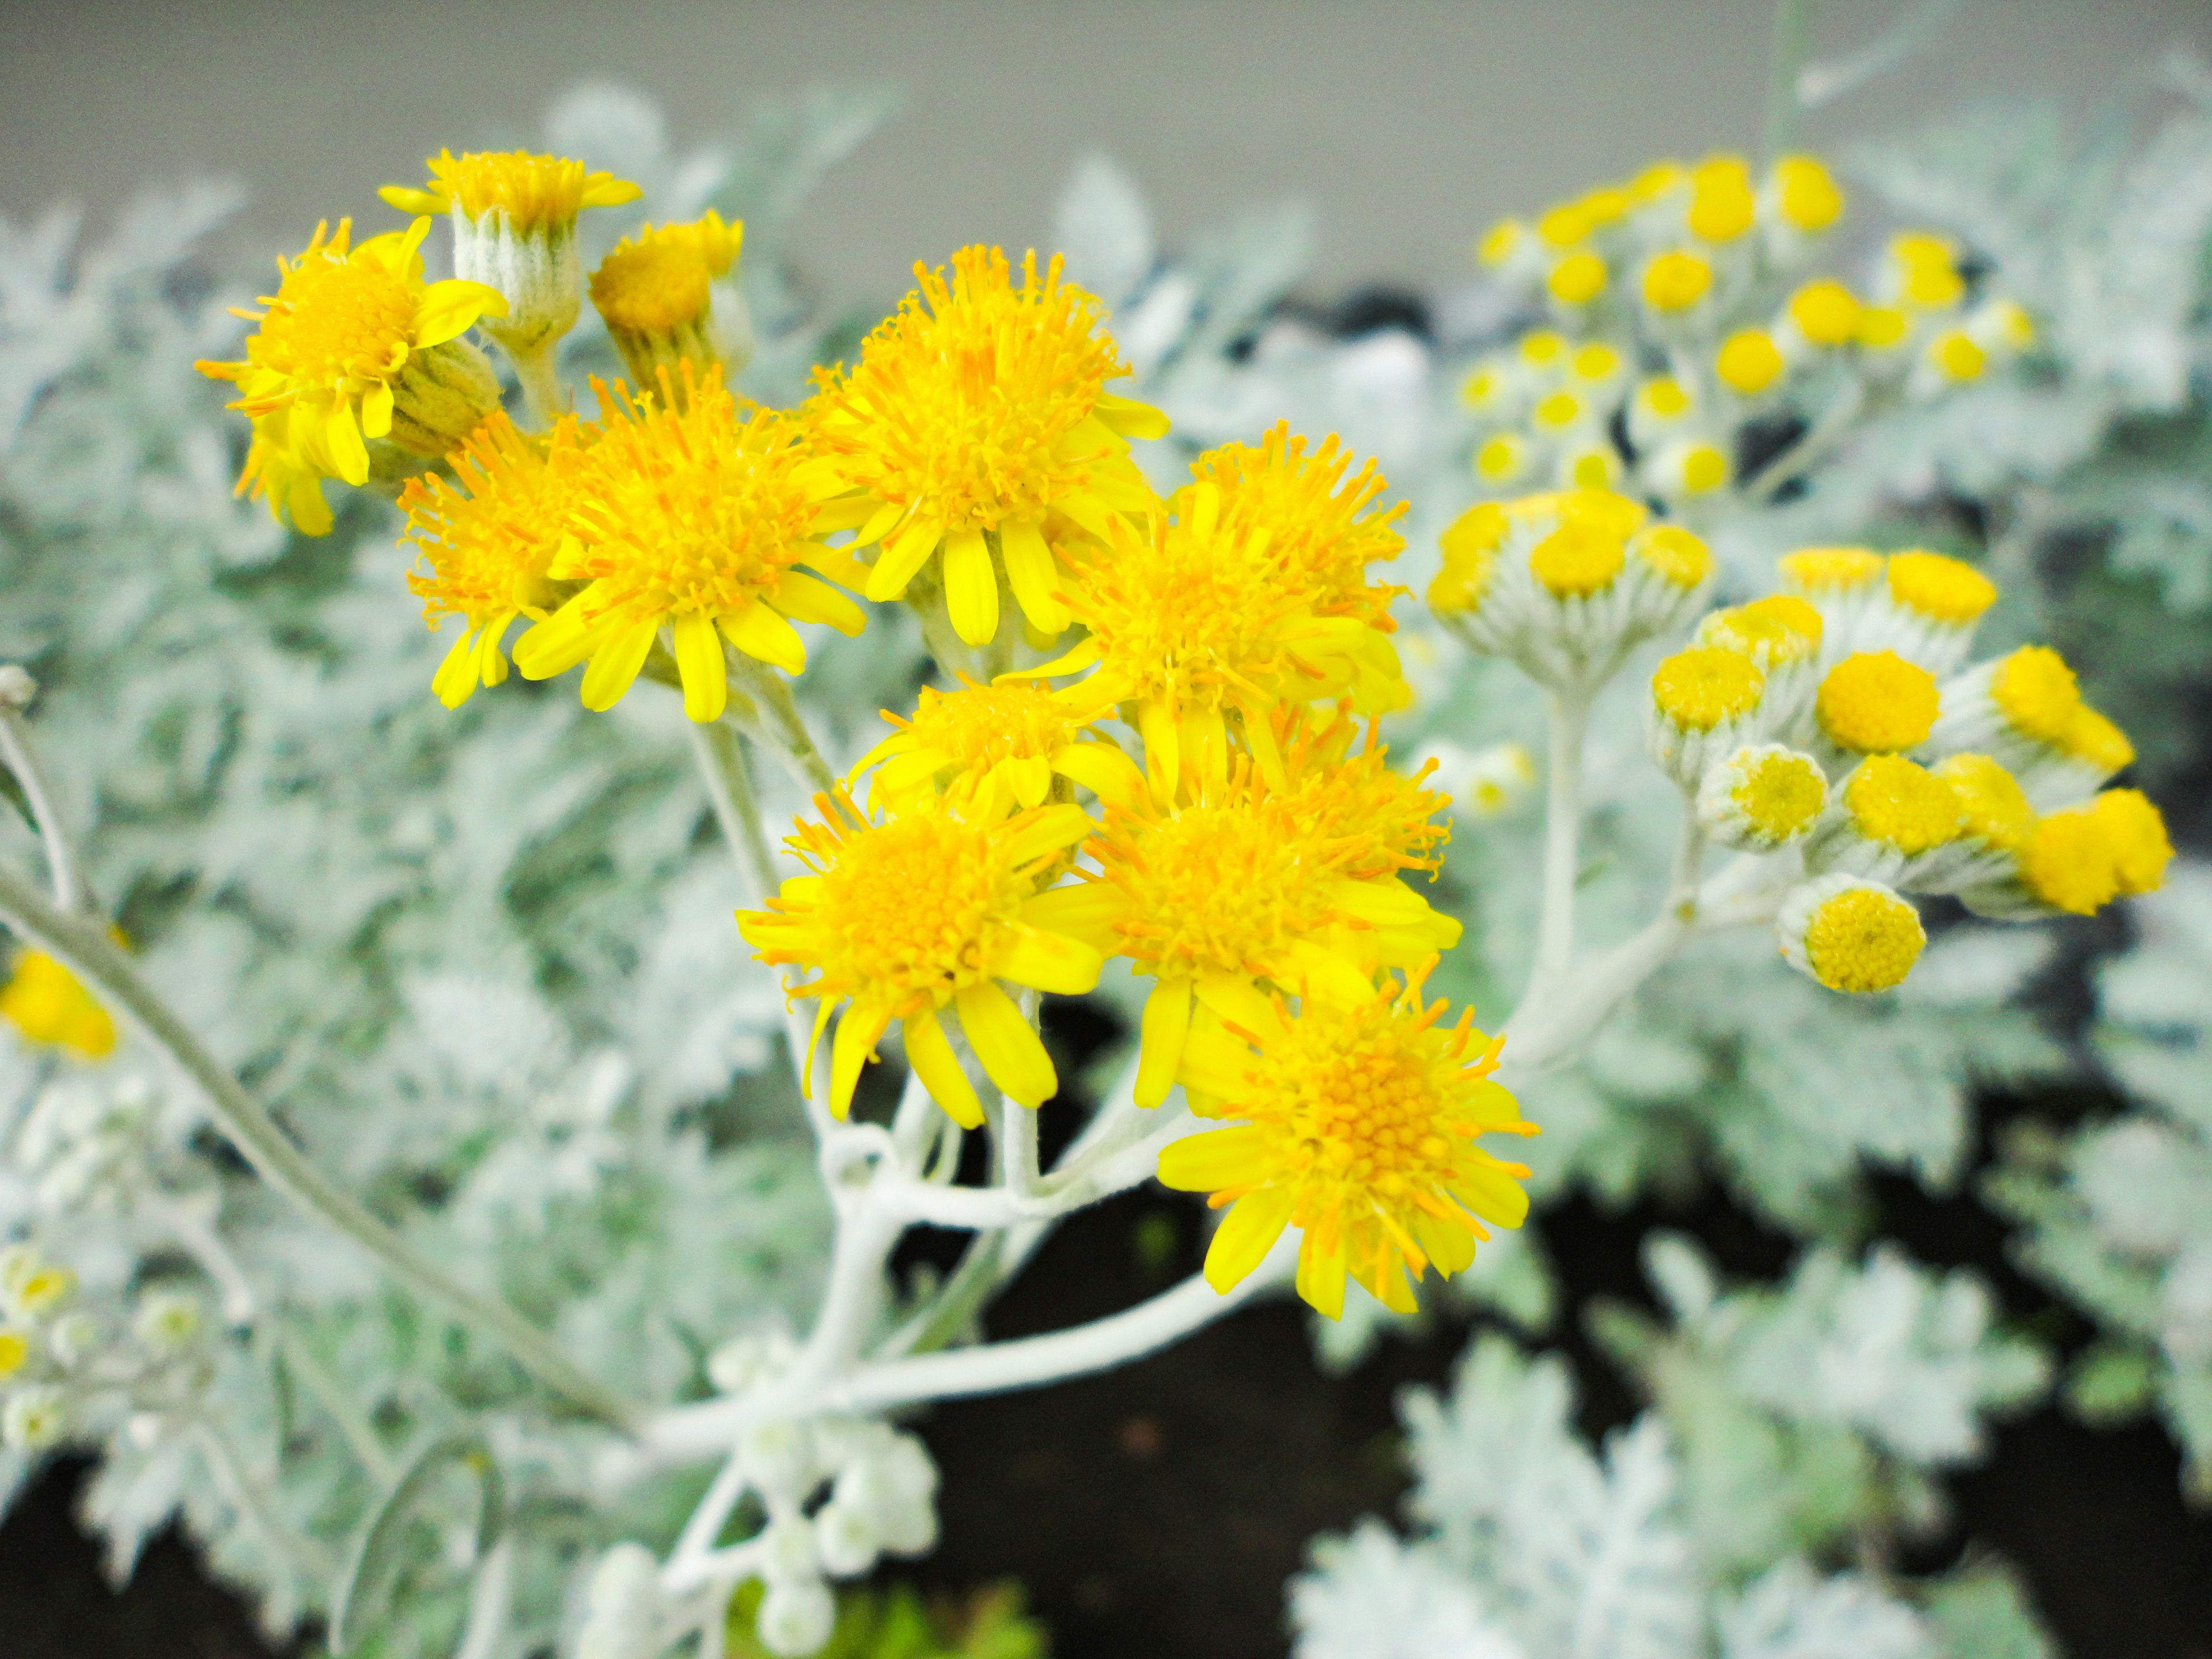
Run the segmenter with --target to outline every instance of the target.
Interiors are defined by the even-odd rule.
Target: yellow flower
[[[1698,165],[1692,173],[1692,198],[1687,214],[1687,225],[1693,234],[1708,242],[1723,243],[1735,240],[1750,228],[1756,216],[1756,199],[1747,163],[1738,156],[1715,156]]]
[[[664,368],[659,398],[616,393],[611,415],[579,459],[570,490],[569,535],[547,571],[553,580],[587,584],[517,642],[514,665],[527,679],[548,678],[589,659],[580,690],[585,707],[603,711],[627,693],[665,625],[689,717],[702,723],[720,719],[728,697],[723,640],[751,657],[796,674],[805,667],[805,647],[791,621],[817,622],[857,635],[866,618],[846,595],[796,568],[803,563],[848,581],[858,580],[852,560],[816,541],[822,496],[836,487],[811,465],[795,420],[747,404],[742,421],[732,395],[719,385],[700,385],[688,362],[683,366],[684,396]]]
[[[1838,872],[1799,885],[1784,896],[1776,920],[1783,953],[1790,964],[1832,990],[1858,995],[1889,989],[1904,981],[1925,945],[1925,931],[1915,907],[1884,884]]]
[[[378,191],[382,199],[402,212],[420,216],[453,210],[473,221],[496,214],[525,231],[573,222],[584,208],[621,205],[639,198],[641,187],[604,171],[590,172],[580,161],[520,152],[472,152],[456,158],[447,149],[425,162],[432,176],[422,189],[389,185]]]
[[[1589,251],[1579,250],[1565,256],[1552,267],[1546,283],[1553,297],[1566,306],[1585,305],[1600,295],[1607,285],[1608,270],[1603,259]]]
[[[648,223],[609,252],[590,279],[590,295],[635,385],[650,387],[665,369],[673,376],[688,362],[702,384],[719,384],[728,367],[740,366],[744,353],[719,329],[713,305],[713,284],[730,271],[742,251],[743,222],[727,223],[711,210],[696,221],[655,228]]]
[[[919,288],[864,343],[859,364],[841,374],[824,373],[808,412],[821,453],[836,459],[859,545],[882,544],[866,590],[871,599],[897,599],[938,551],[949,617],[963,640],[981,645],[998,631],[1000,568],[1029,623],[1048,636],[1068,625],[1056,557],[1080,540],[1109,535],[1124,514],[1143,513],[1152,495],[1128,456],[1128,439],[1164,434],[1167,421],[1153,408],[1104,392],[1104,382],[1129,374],[1111,339],[1097,330],[1101,312],[1095,298],[1062,280],[1056,255],[1040,279],[1032,253],[1025,256],[1018,287],[1001,250],[975,246],[953,255],[951,277],[916,266]]]
[[[896,730],[853,765],[851,776],[877,767],[875,786],[896,802],[928,788],[963,782],[975,791],[983,811],[1040,806],[1054,793],[1056,777],[1080,784],[1109,802],[1126,799],[1143,786],[1143,775],[1116,744],[1095,736],[1090,721],[1041,682],[1007,679],[986,687],[966,682],[950,694],[923,687],[911,719],[881,711]]]
[[[738,913],[739,931],[765,963],[797,965],[815,974],[787,994],[817,1000],[815,1042],[843,1003],[832,1050],[832,1113],[846,1115],[860,1070],[892,1020],[901,1021],[908,1063],[941,1106],[964,1127],[982,1122],[981,1105],[945,1037],[940,1018],[949,1006],[988,1075],[1008,1097],[1034,1109],[1057,1091],[1056,1072],[1037,1035],[999,981],[1072,995],[1094,988],[1103,957],[1051,921],[1057,895],[1038,891],[1040,876],[1054,870],[1094,826],[1080,808],[1059,803],[994,818],[965,793],[920,795],[886,820],[867,817],[843,792],[816,799],[822,823],[801,822],[787,844],[816,873],[788,879],[763,910]]]
[[[1753,328],[1737,331],[1724,341],[1716,358],[1716,371],[1721,380],[1735,392],[1748,397],[1761,392],[1782,375],[1785,365],[1783,357],[1771,336],[1764,330]]]
[[[1344,703],[1319,717],[1309,708],[1277,709],[1273,738],[1284,759],[1285,783],[1279,799],[1308,838],[1322,847],[1335,846],[1346,854],[1342,873],[1354,880],[1376,879],[1409,870],[1437,871],[1442,864],[1438,850],[1449,838],[1449,823],[1437,821],[1452,805],[1449,794],[1424,786],[1438,763],[1431,757],[1411,775],[1391,769],[1376,720],[1364,724],[1363,745],[1354,753],[1351,746],[1364,729]]]
[[[437,671],[433,689],[447,707],[458,707],[479,685],[501,684],[508,669],[501,639],[518,615],[542,616],[550,599],[546,574],[566,533],[585,441],[584,429],[574,417],[563,419],[544,437],[522,435],[502,412],[493,416],[451,459],[458,485],[434,474],[410,480],[398,499],[409,523],[402,539],[413,544],[429,569],[408,574],[409,588],[424,603],[425,620],[434,629],[446,615],[461,616],[465,625]]]
[[[468,154],[458,158],[445,149],[426,163],[432,177],[422,188],[386,185],[379,193],[388,204],[411,215],[451,214],[456,276],[484,283],[502,294],[509,306],[505,316],[484,323],[485,331],[520,359],[556,340],[574,326],[581,305],[575,224],[582,209],[628,204],[641,196],[640,187],[571,159],[518,152]]]
[[[259,421],[282,414],[282,427],[270,428],[271,445],[283,450],[283,500],[295,499],[299,471],[366,483],[370,463],[365,440],[385,440],[426,460],[440,460],[499,404],[498,386],[484,357],[459,337],[483,315],[504,315],[507,301],[482,283],[455,280],[425,284],[418,249],[430,221],[419,217],[405,232],[378,236],[349,251],[349,222],[342,221],[334,237],[321,224],[306,251],[291,261],[280,260],[281,283],[262,313],[240,313],[259,324],[239,362],[198,362],[201,373],[236,383],[242,395],[234,405]]]
[[[1782,219],[1794,228],[1808,233],[1826,229],[1843,214],[1844,198],[1826,167],[1813,156],[1785,155],[1776,160],[1772,171],[1777,209]]]
[[[1850,343],[1857,334],[1863,310],[1858,300],[1843,283],[1831,279],[1820,279],[1807,283],[1793,293],[1787,303],[1786,314],[1790,324],[1807,342],[1817,346],[1833,348]]]
[[[1377,968],[1407,965],[1456,943],[1462,928],[1394,877],[1404,844],[1402,821],[1387,810],[1380,819],[1360,823],[1356,791],[1334,792],[1328,781],[1279,795],[1242,759],[1221,782],[1206,784],[1188,803],[1165,805],[1147,795],[1126,807],[1110,807],[1093,850],[1100,873],[1055,896],[1056,915],[1102,951],[1128,955],[1134,970],[1157,978],[1144,1012],[1136,1097],[1139,1105],[1158,1105],[1170,1088],[1190,1027],[1194,1000],[1228,1018],[1249,1018],[1263,1001],[1260,983],[1302,993],[1309,987],[1340,996],[1362,994]]]
[[[1816,694],[1814,709],[1819,732],[1841,750],[1860,754],[1893,753],[1914,748],[1927,738],[1939,712],[1940,696],[1934,678],[1926,671],[1889,651],[1850,654],[1828,671]]]
[[[1645,303],[1656,311],[1672,313],[1686,310],[1705,296],[1712,284],[1712,269],[1707,259],[1694,252],[1678,249],[1659,253],[1645,266],[1641,289]]]
[[[64,964],[43,951],[25,949],[17,957],[7,983],[0,988],[0,1015],[31,1042],[65,1048],[89,1060],[105,1058],[117,1045],[117,1031],[111,1016]]]
[[[1262,484],[1249,472],[1230,473],[1223,463],[1224,484],[1202,477],[1139,526],[1115,526],[1104,547],[1079,557],[1072,572],[1071,604],[1090,635],[1072,651],[1035,672],[1050,676],[1096,668],[1064,694],[1091,708],[1132,702],[1157,787],[1170,796],[1192,773],[1218,781],[1225,774],[1231,715],[1266,777],[1280,783],[1280,763],[1268,733],[1274,705],[1351,694],[1361,712],[1385,712],[1410,700],[1386,630],[1388,592],[1359,583],[1359,567],[1401,545],[1386,514],[1355,520],[1343,506],[1360,486],[1311,502],[1291,467]]]
[[[1472,1143],[1483,1133],[1534,1134],[1510,1094],[1491,1078],[1502,1042],[1474,1030],[1469,1012],[1442,1028],[1443,1000],[1423,1006],[1418,974],[1403,988],[1389,981],[1348,1002],[1310,998],[1293,1016],[1278,998],[1235,1029],[1211,1020],[1193,1033],[1181,1076],[1195,1104],[1238,1122],[1175,1142],[1160,1154],[1158,1176],[1170,1188],[1208,1193],[1211,1206],[1228,1208],[1205,1261],[1208,1283],[1224,1292],[1256,1268],[1287,1225],[1299,1229],[1298,1293],[1322,1314],[1340,1316],[1347,1277],[1394,1310],[1412,1311],[1416,1279],[1432,1264],[1446,1277],[1469,1266],[1488,1224],[1516,1228],[1526,1216],[1525,1166],[1503,1162]]]

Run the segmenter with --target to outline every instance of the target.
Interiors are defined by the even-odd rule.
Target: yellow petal
[[[482,283],[453,279],[430,285],[417,302],[414,343],[417,349],[426,349],[453,340],[468,330],[482,316],[504,317],[507,311],[507,299],[497,290]]]
[[[683,688],[686,716],[698,724],[719,720],[726,708],[728,690],[727,672],[722,645],[712,617],[695,612],[674,620],[672,626],[672,647]]]
[[[1102,953],[1071,936],[1016,923],[994,967],[996,975],[1044,992],[1068,995],[1084,994],[1096,988],[1103,961]]]
[[[1340,1319],[1345,1298],[1346,1269],[1340,1247],[1327,1249],[1318,1247],[1310,1235],[1302,1241],[1296,1283],[1298,1295],[1317,1311],[1332,1319]]]
[[[603,636],[591,659],[581,681],[580,696],[584,708],[601,713],[618,702],[635,682],[658,635],[658,622],[650,618],[612,628]]]
[[[862,546],[877,541],[894,530],[908,511],[906,507],[894,503],[884,503],[877,506],[860,524],[852,545]]]
[[[599,172],[587,174],[580,205],[586,208],[620,205],[636,200],[642,195],[641,186],[634,182],[617,179],[611,173]]]
[[[1274,1006],[1271,1000],[1246,978],[1218,970],[1209,970],[1199,975],[1195,985],[1199,1001],[1222,1019],[1241,1028],[1256,1040],[1270,1031],[1276,1024]]]
[[[874,1047],[889,1024],[889,1013],[878,1006],[854,1004],[848,1008],[840,1020],[833,1042],[830,1111],[839,1120],[846,1119],[863,1064],[874,1058]]]
[[[475,636],[466,629],[445,656],[433,679],[433,692],[447,708],[459,708],[476,690],[478,680]]]
[[[324,427],[324,434],[337,475],[348,483],[359,486],[367,483],[368,470],[368,453],[350,404],[342,398],[331,409]]]
[[[1237,1125],[1186,1136],[1161,1149],[1156,1170],[1161,1183],[1175,1190],[1210,1193],[1252,1184],[1267,1168],[1262,1132],[1252,1125]]]
[[[1056,1071],[1040,1039],[1017,1006],[995,983],[987,981],[966,988],[955,999],[962,1027],[971,1048],[992,1079],[1008,1097],[1026,1108],[1037,1108],[1057,1091]]]
[[[1143,787],[1143,775],[1115,743],[1091,741],[1066,744],[1054,752],[1049,760],[1050,769],[1087,788],[1108,805],[1127,805]]]
[[[1250,1045],[1228,1030],[1218,1017],[1201,1006],[1194,1015],[1177,1077],[1188,1097],[1195,1096],[1231,1107],[1245,1093],[1253,1061]],[[1208,1111],[1200,1115],[1220,1115]]]
[[[1287,1224],[1293,1207],[1293,1194],[1287,1189],[1265,1187],[1232,1202],[1214,1235],[1203,1267],[1206,1281],[1217,1292],[1224,1293],[1247,1277],[1267,1255]]]
[[[1050,854],[1057,853],[1084,840],[1096,826],[1094,821],[1080,808],[1070,803],[1045,807],[1013,822],[1002,845],[1010,861],[1018,866]]]
[[[787,570],[780,580],[773,602],[776,610],[796,621],[825,624],[848,636],[857,636],[865,628],[866,614],[849,599],[828,584],[796,570]]]
[[[1116,434],[1133,439],[1153,440],[1165,435],[1170,428],[1168,416],[1152,405],[1109,393],[1101,393],[1093,407],[1094,416]]]
[[[907,1061],[933,1097],[963,1128],[981,1127],[985,1119],[980,1099],[953,1052],[934,1012],[927,1008],[905,1017],[902,1027]]]
[[[550,617],[534,624],[518,641],[514,653],[515,666],[526,678],[535,680],[555,677],[590,656],[610,623],[605,619],[588,623],[585,617],[585,604],[592,591],[587,589],[572,598]]]
[[[1474,1212],[1502,1227],[1516,1228],[1524,1221],[1529,1207],[1527,1192],[1510,1176],[1497,1168],[1479,1165],[1455,1176],[1450,1183],[1453,1195]]]
[[[1394,876],[1367,881],[1341,880],[1334,884],[1330,897],[1342,909],[1358,919],[1384,926],[1416,926],[1425,921],[1431,911],[1427,901]]]
[[[1070,625],[1071,617],[1066,606],[1054,595],[1061,579],[1040,526],[1034,523],[1011,523],[1000,526],[1000,543],[1010,586],[1025,617],[1042,634],[1058,635]]]
[[[805,658],[804,644],[791,624],[766,605],[757,600],[738,613],[726,613],[718,619],[723,633],[739,650],[754,658],[796,675],[804,671]]]
[[[1145,750],[1147,775],[1163,799],[1173,799],[1181,775],[1181,731],[1173,710],[1163,698],[1148,698],[1139,706],[1138,724]]]
[[[1025,901],[1019,913],[1024,922],[1051,932],[1070,934],[1089,943],[1103,955],[1113,952],[1118,941],[1113,926],[1120,907],[1115,890],[1105,883],[1075,883],[1048,890]]]
[[[1051,763],[1044,757],[1033,756],[1013,758],[1001,763],[1010,777],[1015,799],[1025,809],[1042,805],[1050,793],[1053,773]]]
[[[1424,1210],[1415,1210],[1411,1218],[1411,1227],[1418,1243],[1443,1275],[1448,1276],[1465,1270],[1476,1257],[1476,1238],[1467,1224],[1441,1218]]]
[[[1302,992],[1350,1005],[1372,997],[1375,988],[1371,979],[1346,957],[1305,940],[1293,945],[1289,953],[1291,976],[1301,985]]]
[[[1182,1067],[1192,1010],[1192,984],[1187,978],[1157,980],[1147,999],[1142,1013],[1139,1060],[1133,1091],[1134,1103],[1142,1108],[1154,1108],[1164,1103]]]
[[[361,420],[364,436],[372,439],[386,437],[390,433],[395,402],[394,393],[389,382],[379,382],[362,398]]]
[[[952,532],[945,538],[943,576],[948,612],[956,631],[971,647],[988,643],[997,632],[999,615],[998,582],[983,532],[971,529]]]
[[[384,202],[402,212],[412,216],[428,216],[445,212],[449,205],[444,195],[400,185],[388,185],[380,188],[377,193]]]
[[[1061,656],[1035,667],[1020,670],[1001,678],[1027,679],[1053,678],[1093,666],[1100,659],[1101,649],[1096,637],[1086,637]]]
[[[941,526],[928,520],[916,520],[883,547],[867,578],[864,591],[866,598],[880,602],[901,598],[914,576],[933,554],[945,534]]]

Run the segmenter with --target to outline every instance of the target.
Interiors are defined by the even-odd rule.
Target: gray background
[[[249,234],[295,249],[319,216],[375,213],[374,185],[416,179],[428,152],[536,141],[538,117],[552,92],[583,76],[628,82],[663,102],[679,143],[726,131],[748,97],[828,79],[900,85],[904,113],[834,178],[810,212],[798,252],[833,294],[884,297],[905,287],[908,265],[976,239],[1023,246],[1048,235],[1052,196],[1078,155],[1101,147],[1132,167],[1170,239],[1261,201],[1299,194],[1320,210],[1319,289],[1370,278],[1440,284],[1466,273],[1472,237],[1493,218],[1624,173],[1651,156],[1759,145],[1771,12],[1769,0],[813,0],[813,4],[692,1],[628,8],[572,0],[377,4],[372,0],[7,2],[0,48],[0,211],[15,217],[70,195],[99,218],[143,182],[222,173],[250,184]],[[2177,44],[2212,58],[2212,0],[1980,0],[1960,8],[1925,58],[1808,122],[1813,144],[1911,124],[1978,97],[2050,94],[2081,109],[2140,95],[2158,58]],[[1815,56],[1850,52],[1905,9],[1895,0],[1826,0],[1813,20]]]

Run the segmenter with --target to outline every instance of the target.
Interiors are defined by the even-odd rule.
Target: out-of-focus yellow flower
[[[118,1033],[111,1016],[64,965],[42,951],[25,950],[19,954],[6,984],[0,987],[0,1014],[31,1042],[64,1048],[89,1060],[106,1058],[115,1048]]]
[[[732,364],[734,342],[726,338],[714,313],[713,288],[735,265],[742,248],[744,224],[725,222],[711,210],[696,221],[655,228],[647,223],[611,251],[590,278],[591,297],[624,361],[634,384],[646,388],[656,385],[664,369],[675,377],[688,362],[700,385],[720,384]]]

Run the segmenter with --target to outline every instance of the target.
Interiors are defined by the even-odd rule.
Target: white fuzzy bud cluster
[[[82,1208],[100,1209],[123,1206],[150,1178],[150,1133],[155,1112],[155,1092],[143,1076],[103,1073],[64,1076],[45,1088],[24,1122],[13,1150],[15,1163],[33,1179],[40,1207],[51,1215]]]
[[[575,1659],[650,1659],[661,1650],[664,1606],[659,1583],[659,1566],[651,1552],[641,1544],[626,1540],[608,1549],[594,1565],[585,1592],[585,1614],[572,1650]]]

